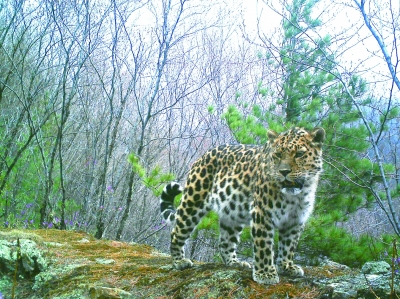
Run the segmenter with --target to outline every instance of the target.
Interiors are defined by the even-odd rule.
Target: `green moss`
[[[40,236],[30,231],[20,230],[2,230],[4,231],[0,231],[0,240],[14,241],[18,239],[28,239],[33,241],[37,243],[41,243],[43,240]]]
[[[327,284],[348,281],[358,274],[346,268],[328,266],[320,267],[305,267],[306,277],[294,280],[281,276],[281,283],[267,287],[254,282],[251,277],[251,270],[247,269],[227,267],[219,263],[196,263],[193,268],[180,271],[174,270],[171,266],[171,257],[156,251],[151,246],[104,240],[97,240],[84,233],[67,231],[40,230],[28,232],[37,234],[37,240],[42,240],[44,246],[37,246],[43,250],[48,261],[48,268],[36,275],[34,280],[18,280],[17,298],[41,299],[56,298],[60,299],[73,298],[153,298],[162,299],[183,298],[187,299],[218,298],[246,298],[250,299],[261,298],[318,298],[324,293],[323,289]],[[0,289],[9,293],[12,286],[10,277],[0,280]],[[322,282],[320,287],[314,286],[318,281]],[[46,243],[51,241],[55,246]],[[388,283],[382,280],[382,284]]]
[[[39,273],[35,278],[35,281],[32,289],[38,291],[42,289],[51,289],[53,285],[57,285],[58,289],[63,288],[66,286],[68,287],[69,284],[78,282],[87,273],[88,273],[89,267],[88,265],[76,264],[69,264],[67,265],[53,267],[47,271]],[[83,279],[81,283],[85,283],[85,279]]]

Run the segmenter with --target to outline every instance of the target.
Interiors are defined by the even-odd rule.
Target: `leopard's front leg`
[[[277,261],[276,260],[278,270],[280,274],[295,277],[299,277],[304,276],[304,272],[302,268],[294,263],[293,261],[295,249],[297,248],[298,241],[302,232],[304,228],[304,224],[298,224],[291,227],[279,230],[279,245]]]
[[[251,226],[253,239],[254,253],[253,280],[261,284],[275,284],[279,282],[279,277],[274,262],[274,252],[273,248],[274,228],[270,219],[266,218],[262,211],[259,207],[255,207],[252,212],[252,222]]]

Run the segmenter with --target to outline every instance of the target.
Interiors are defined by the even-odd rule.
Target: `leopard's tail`
[[[172,182],[167,185],[164,188],[161,195],[160,204],[161,214],[164,219],[168,222],[170,223],[174,222],[175,218],[175,215],[176,211],[174,205],[174,201],[175,197],[181,193],[182,193],[183,189],[181,185],[180,184],[175,182]]]

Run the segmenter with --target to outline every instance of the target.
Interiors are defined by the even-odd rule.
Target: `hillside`
[[[227,267],[221,264],[208,264],[196,263],[194,268],[181,271],[173,270],[170,265],[170,257],[155,250],[150,246],[139,244],[131,244],[109,240],[97,240],[92,236],[82,232],[51,230],[2,230],[0,234],[0,288],[0,298],[7,299],[12,298],[13,284],[15,288],[15,298],[147,298],[284,298],[377,298],[390,298],[390,265],[379,263],[371,264],[364,274],[333,262],[329,262],[317,267],[305,267],[306,277],[299,279],[283,278],[279,284],[267,287],[258,284],[251,280],[251,270]],[[15,260],[18,250],[18,238],[20,251],[21,261],[18,265],[18,279],[14,282]],[[376,270],[376,266],[383,266],[383,268]],[[399,285],[399,276],[395,284]]]

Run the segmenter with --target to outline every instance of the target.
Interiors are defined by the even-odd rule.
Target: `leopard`
[[[161,217],[172,226],[170,249],[174,269],[183,270],[193,266],[193,262],[185,256],[184,245],[202,218],[211,211],[217,212],[219,220],[219,252],[226,266],[237,266],[252,269],[252,277],[255,282],[266,285],[278,284],[281,276],[304,277],[304,270],[293,261],[300,236],[314,208],[317,187],[323,168],[322,148],[325,138],[325,130],[319,126],[309,130],[302,127],[293,127],[281,133],[271,130],[266,131],[267,142],[262,145],[228,144],[219,146],[208,151],[194,162],[188,174],[184,188],[178,182],[170,182],[163,188],[160,201]],[[241,233],[246,226],[250,226],[254,259],[251,263],[238,259],[236,251],[240,240]],[[175,197],[183,193],[177,209],[174,204]],[[274,240],[278,242],[276,256]]]

